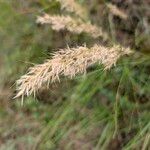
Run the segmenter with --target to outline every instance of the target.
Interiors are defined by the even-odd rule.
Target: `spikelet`
[[[105,70],[109,69],[110,68],[114,65],[115,65],[118,59],[122,56],[126,54],[130,54],[131,50],[128,48],[124,48],[118,45],[116,47],[116,45],[110,48],[98,45],[94,45],[93,47],[89,48],[85,46],[81,46],[76,48],[66,48],[54,53],[51,59],[46,60],[46,62],[42,64],[36,65],[30,68],[29,69],[28,73],[22,76],[17,82],[17,88],[18,94],[17,92],[16,98],[22,96],[22,97],[25,95],[30,96],[33,92],[34,94],[45,84],[50,85],[48,84],[56,81],[59,81],[59,77],[61,76],[65,76],[71,78],[78,74],[85,73],[86,73],[86,69],[90,66],[96,63],[102,64],[103,65]]]
[[[63,16],[55,15],[51,16],[47,14],[43,15],[45,16],[40,16],[38,17],[36,22],[42,24],[50,24],[53,30],[59,31],[62,30],[67,30],[72,33],[79,34],[83,32],[86,33],[88,33],[91,37],[96,38],[100,37],[101,36],[105,41],[108,37],[107,35],[102,29],[102,28],[96,26],[91,24],[92,23],[85,23],[79,19],[74,19],[69,16]]]
[[[126,20],[128,17],[126,13],[121,10],[116,6],[110,3],[108,3],[107,6],[108,7],[110,12],[114,15],[120,17],[122,19]]]

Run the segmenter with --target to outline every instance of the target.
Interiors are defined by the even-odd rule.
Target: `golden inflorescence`
[[[75,2],[75,0],[56,0],[61,4],[61,8],[69,12],[74,13],[78,16],[83,19],[86,19],[87,17],[87,13],[86,9],[79,4],[80,3]]]
[[[129,54],[132,52],[129,48],[124,48],[118,45],[116,45],[112,47],[106,47],[99,45],[94,45],[93,47],[89,48],[85,46],[80,46],[76,48],[69,48],[63,49],[53,54],[53,55],[52,59],[48,59],[45,63],[33,66],[34,67],[29,68],[29,69],[28,73],[22,76],[17,82],[17,86],[18,86],[17,90],[18,92],[16,96],[17,97],[23,96],[25,95],[30,96],[33,92],[34,94],[45,84],[50,85],[48,84],[52,82],[59,81],[59,76],[65,76],[71,78],[78,74],[85,73],[88,67],[96,63],[102,64],[103,65],[105,70],[109,69],[110,68],[114,65],[115,65],[117,61],[122,55]]]
[[[53,30],[59,31],[62,30],[67,30],[72,33],[79,34],[83,32],[88,34],[94,38],[102,37],[106,40],[108,36],[107,35],[102,29],[102,28],[96,26],[91,24],[92,23],[86,23],[79,19],[75,19],[69,16],[65,16],[53,15],[51,16],[47,14],[43,15],[45,16],[39,16],[37,19],[37,23],[44,24],[50,24]]]

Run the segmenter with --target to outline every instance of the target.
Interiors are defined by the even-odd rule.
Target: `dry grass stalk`
[[[116,6],[110,3],[106,5],[108,6],[106,7],[108,7],[110,12],[114,15],[120,17],[121,19],[125,19],[125,21],[128,17],[126,13],[121,10]]]
[[[29,69],[28,73],[22,76],[17,82],[17,89],[18,93],[17,93],[16,97],[18,97],[26,95],[28,96],[34,93],[34,94],[45,84],[49,85],[49,83],[57,81],[59,81],[59,77],[62,75],[71,78],[78,74],[85,73],[86,73],[86,69],[90,66],[96,63],[102,64],[103,65],[105,70],[111,68],[113,64],[114,65],[115,65],[117,61],[121,56],[126,54],[130,54],[131,52],[129,48],[123,48],[120,46],[114,46],[110,48],[98,45],[94,45],[93,47],[89,48],[85,46],[81,46],[76,48],[69,48],[63,49],[53,54],[53,55],[52,59],[48,59],[45,63],[33,66],[34,67],[29,68]]]
[[[63,16],[55,15],[51,16],[47,14],[43,15],[45,16],[39,16],[37,19],[37,23],[44,24],[50,24],[53,30],[59,31],[62,30],[67,30],[72,33],[79,34],[83,32],[88,33],[91,37],[96,38],[101,36],[102,37],[106,40],[108,36],[107,35],[102,29],[102,28],[96,26],[89,23],[85,23],[82,21],[78,19],[78,21],[76,18],[76,20],[72,18],[69,16]]]

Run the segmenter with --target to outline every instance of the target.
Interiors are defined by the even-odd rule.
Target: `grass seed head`
[[[95,38],[102,37],[106,40],[108,37],[106,33],[104,32],[102,28],[96,26],[91,24],[92,23],[86,23],[84,22],[80,19],[75,19],[69,16],[65,16],[53,15],[51,16],[47,14],[43,15],[45,16],[39,16],[37,19],[37,23],[44,24],[50,24],[53,30],[59,31],[62,30],[67,30],[72,33],[79,34],[83,33],[83,32],[88,34],[92,37]]]
[[[129,48],[124,48],[118,45],[116,45],[110,48],[95,44],[92,48],[88,48],[85,46],[81,46],[74,48],[70,48],[62,49],[59,51],[54,53],[52,59],[50,59],[46,60],[43,64],[36,65],[30,68],[29,69],[28,73],[22,76],[17,82],[17,89],[18,93],[17,93],[16,97],[24,96],[25,95],[30,96],[33,92],[34,96],[36,92],[45,84],[49,85],[49,83],[57,81],[59,81],[60,76],[65,76],[71,78],[78,74],[86,73],[87,68],[92,65],[96,63],[102,64],[103,65],[105,70],[109,69],[114,65],[115,65],[118,59],[122,56],[126,54],[130,54],[131,52]]]

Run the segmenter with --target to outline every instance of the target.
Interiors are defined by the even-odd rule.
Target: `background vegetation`
[[[78,0],[79,3],[88,10],[88,15],[87,20],[91,20],[92,23],[102,26],[105,31],[109,34],[113,43],[117,42],[124,46],[129,46],[136,51],[132,57],[124,58],[118,62],[117,66],[106,72],[100,66],[96,66],[89,68],[87,75],[78,76],[73,80],[63,78],[61,83],[52,84],[49,89],[43,88],[35,98],[31,97],[25,99],[22,107],[19,99],[12,99],[15,94],[15,82],[27,69],[33,63],[40,63],[50,56],[48,55],[59,48],[63,48],[69,45],[70,47],[85,44],[90,45],[94,43],[101,43],[106,44],[100,39],[92,39],[86,34],[75,35],[67,32],[55,32],[48,26],[41,26],[36,24],[36,17],[44,12],[51,14],[61,14],[62,11],[58,2],[54,0],[33,0],[29,1],[25,0],[0,0],[0,93],[0,150],[29,150],[27,149],[53,150],[58,149],[63,150],[108,150],[130,150],[134,149],[139,150],[147,150],[150,146],[150,66],[150,40],[149,36],[150,30],[150,4],[148,0],[128,0],[124,1],[120,0]],[[128,19],[124,20],[112,14],[106,5],[109,1],[127,13]]]

